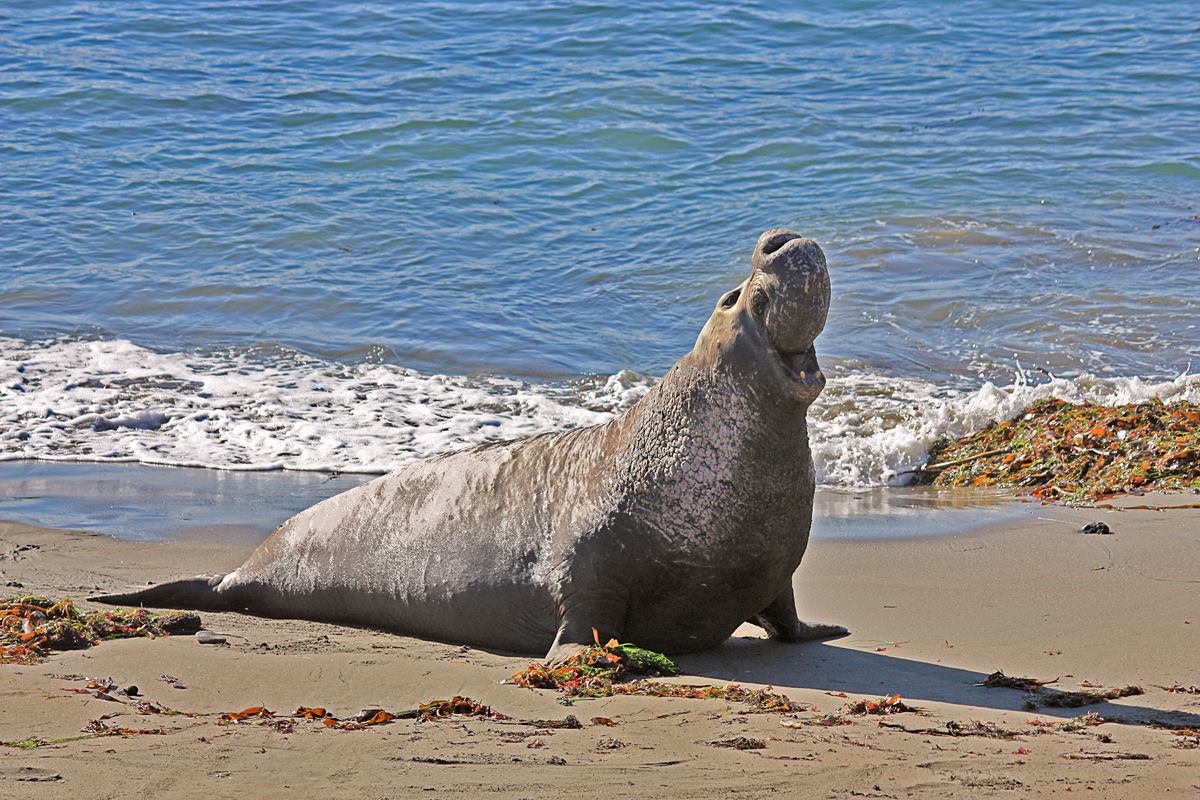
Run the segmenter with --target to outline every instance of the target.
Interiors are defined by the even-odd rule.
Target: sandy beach
[[[955,535],[899,540],[815,541],[795,579],[802,617],[847,625],[853,633],[837,642],[778,645],[747,624],[719,650],[679,658],[683,682],[772,686],[813,710],[791,715],[745,713],[745,707],[723,701],[626,696],[561,704],[556,694],[501,683],[532,660],[337,625],[204,613],[204,627],[227,636],[227,645],[201,645],[193,636],[109,641],[87,650],[56,653],[40,665],[0,665],[0,794],[4,798],[198,797],[402,797],[449,790],[503,797],[699,797],[718,796],[889,797],[1194,796],[1200,792],[1200,739],[1178,728],[1200,728],[1200,695],[1168,688],[1198,685],[1196,654],[1200,652],[1200,516],[1194,510],[1081,510],[1046,505],[1029,521]],[[0,580],[8,592],[74,597],[235,566],[248,552],[247,544],[222,541],[132,542],[79,532],[0,524]],[[513,719],[400,720],[362,730],[337,730],[308,719],[273,727],[262,719],[223,724],[218,714],[261,705],[283,718],[300,706],[322,706],[341,718],[371,706],[396,711],[455,694],[468,696]],[[1023,708],[1024,691],[975,685],[996,671],[1047,680],[1059,689],[1141,686],[1146,693],[1081,708]],[[138,714],[132,704],[69,691],[106,676],[165,707],[197,716]],[[884,716],[845,714],[847,704],[897,694],[916,711]],[[152,734],[77,739],[93,719]],[[563,719],[568,714],[583,723],[579,729],[541,728],[530,721]],[[1192,502],[1188,494],[1126,500],[1125,505]],[[1111,525],[1113,535],[1083,535],[1076,529],[1094,519]],[[738,737],[763,746],[745,750],[711,744]],[[1066,725],[1089,711],[1091,724]],[[45,740],[33,749],[10,743]]]

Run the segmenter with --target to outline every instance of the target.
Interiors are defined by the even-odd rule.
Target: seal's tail
[[[217,575],[178,580],[160,584],[135,592],[89,597],[90,601],[114,605],[201,610],[228,610],[236,607],[231,592],[220,592],[218,586],[226,575]]]

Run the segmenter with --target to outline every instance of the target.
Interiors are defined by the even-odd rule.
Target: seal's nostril
[[[765,240],[761,245],[760,249],[763,255],[769,255],[777,251],[781,248],[788,242],[802,237],[795,233],[786,231],[779,231]]]

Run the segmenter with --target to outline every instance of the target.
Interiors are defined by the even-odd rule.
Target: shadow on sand
[[[706,678],[863,695],[883,696],[898,692],[905,700],[919,706],[920,700],[1008,711],[1020,711],[1026,694],[1018,690],[977,686],[987,675],[976,671],[839,647],[823,642],[788,646],[758,638],[733,638],[717,650],[677,657],[682,674]],[[1174,727],[1200,727],[1200,714],[1159,709],[1126,701],[1119,704],[1106,702],[1079,708],[1056,708],[1041,706],[1027,714],[1066,720],[1092,710],[1114,722],[1141,724],[1158,722]]]

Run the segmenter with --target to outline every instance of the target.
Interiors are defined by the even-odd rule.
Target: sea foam
[[[213,350],[190,353],[159,353],[123,340],[58,339],[39,343],[0,337],[0,460],[101,461],[244,470],[276,469],[384,473],[416,458],[479,444],[603,422],[640,399],[655,380],[631,371],[561,383],[540,383],[488,377],[428,375],[388,364],[337,365],[282,348]],[[938,438],[967,434],[995,420],[1011,418],[1039,398],[1051,397],[1118,405],[1152,398],[1200,400],[1200,376],[1184,375],[1170,381],[1084,376],[1035,382],[1019,371],[1010,385],[951,388],[916,379],[882,375],[846,365],[832,365],[827,389],[809,414],[810,438],[820,484],[845,487],[890,485],[905,482],[904,471],[920,464]]]

